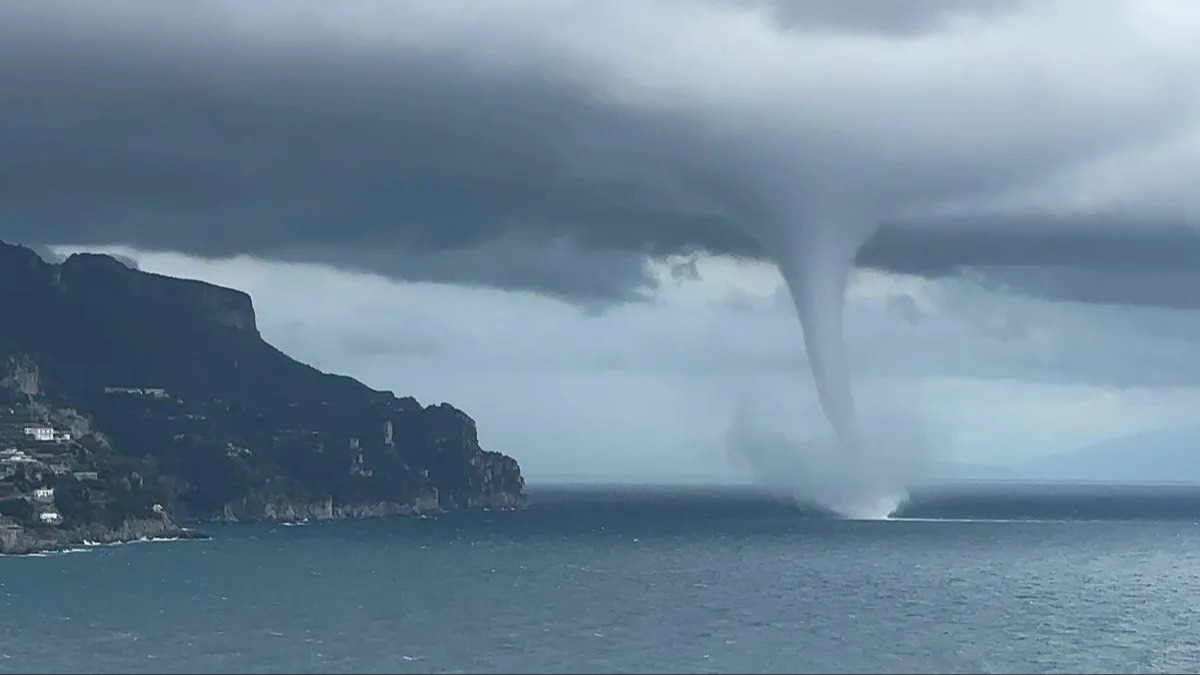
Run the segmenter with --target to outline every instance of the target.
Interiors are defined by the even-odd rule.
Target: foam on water
[[[85,548],[68,548],[59,550],[19,554],[13,554],[13,557],[36,558],[44,558],[76,553],[85,553],[89,550]]]
[[[894,517],[888,516],[885,521],[901,523],[907,522],[912,523],[964,523],[1017,524],[1054,524],[1077,523],[1104,523],[1113,521],[1094,519],[1044,519],[1022,518],[963,518],[941,517]]]
[[[901,493],[899,494],[883,494],[827,504],[830,508],[847,520],[879,521],[884,520],[891,520],[893,515],[907,499],[907,494]]]
[[[818,506],[844,518],[855,520],[880,520],[888,518],[908,499],[908,489],[921,483],[925,472],[929,446],[922,427],[914,416],[872,406],[863,409],[861,418],[864,422],[854,447],[848,447],[838,438],[829,436],[803,437],[803,429],[789,429],[796,424],[782,412],[757,411],[749,404],[736,409],[727,440],[728,449],[735,458],[745,463],[760,484],[789,492],[797,502]]]

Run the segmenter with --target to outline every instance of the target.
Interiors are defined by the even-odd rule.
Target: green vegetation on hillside
[[[292,359],[261,340],[248,295],[208,284],[142,273],[104,256],[76,255],[59,265],[48,265],[29,250],[0,243],[0,328],[0,448],[38,454],[36,462],[0,461],[0,514],[35,527],[38,511],[54,508],[64,525],[147,516],[158,503],[173,513],[195,518],[268,518],[267,504],[401,505],[435,497],[441,508],[467,508],[479,505],[515,506],[524,502],[523,481],[515,459],[480,448],[473,420],[448,404],[429,406],[372,389],[350,378],[325,374]],[[43,443],[24,435],[23,425],[44,425],[70,440]],[[22,506],[38,486],[55,488],[52,505]]]

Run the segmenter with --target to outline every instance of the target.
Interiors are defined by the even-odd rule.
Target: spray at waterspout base
[[[846,519],[877,520],[888,518],[907,500],[909,489],[922,483],[928,475],[929,443],[923,426],[915,415],[900,409],[864,408],[861,412],[858,445],[849,453],[837,438],[828,436],[809,437],[795,422],[796,418],[777,408],[773,409],[743,401],[735,410],[727,439],[727,447],[731,456],[747,467],[759,485],[788,495],[798,503],[816,507]]]

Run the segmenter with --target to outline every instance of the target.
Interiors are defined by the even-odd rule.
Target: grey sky
[[[696,279],[663,278],[662,288],[646,302],[620,304],[599,315],[529,293],[398,282],[310,265],[266,263],[248,257],[211,262],[178,255],[115,250],[136,259],[147,270],[205,279],[248,290],[254,297],[264,336],[288,353],[328,371],[349,373],[373,386],[411,393],[424,402],[453,401],[478,419],[485,445],[517,454],[533,481],[562,477],[577,479],[726,480],[740,475],[724,441],[734,409],[746,404],[798,436],[820,434],[826,427],[815,400],[796,319],[775,271],[702,259]],[[1140,431],[1190,425],[1200,398],[1200,313],[1040,300],[989,290],[971,282],[868,275],[854,282],[847,314],[847,332],[859,397],[866,408],[905,400],[934,441],[934,453],[967,462],[1006,465]]]
[[[254,293],[268,338],[299,357],[397,391],[460,404],[481,421],[484,436],[541,472],[662,474],[662,466],[719,466],[730,410],[750,399],[798,427],[819,425],[797,322],[756,237],[762,227],[814,220],[871,222],[881,230],[862,250],[845,332],[863,401],[922,401],[923,428],[948,455],[1001,462],[1191,421],[1199,396],[1200,257],[1200,4],[1184,0],[908,1],[626,0],[356,1],[112,0],[104,3],[0,2],[0,237],[20,243],[113,249],[147,269],[206,278]]]
[[[869,2],[664,1],[343,3],[209,0],[181,5],[134,0],[98,4],[6,3],[0,7],[0,147],[0,232],[25,243],[121,244],[215,256],[236,254],[323,262],[405,278],[527,288],[592,303],[641,297],[654,286],[644,257],[696,249],[753,256],[763,252],[744,232],[762,222],[823,217],[850,204],[887,228],[859,257],[863,265],[922,274],[960,274],[964,265],[1049,267],[1037,275],[1021,275],[1023,292],[1099,302],[1190,304],[1200,286],[1186,262],[1200,252],[1196,206],[1186,174],[1200,168],[1198,134],[1200,10],[1186,2],[1105,2],[1103,13],[1087,2]],[[1079,289],[1080,271],[1122,271],[1105,282],[1112,294]],[[1159,272],[1169,275],[1176,297],[1146,293]]]

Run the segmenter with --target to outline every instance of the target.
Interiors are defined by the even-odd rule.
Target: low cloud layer
[[[269,263],[243,257],[218,261],[117,248],[146,270],[226,284],[252,293],[264,337],[291,355],[328,371],[350,374],[373,386],[416,396],[425,404],[449,400],[476,417],[485,446],[515,454],[533,480],[726,480],[769,473],[788,490],[810,489],[804,475],[833,476],[840,466],[812,467],[828,455],[828,429],[820,415],[790,302],[773,270],[724,270],[711,261],[700,261],[697,279],[663,279],[663,289],[647,302],[616,305],[600,316],[527,293],[471,289],[445,284],[413,284],[310,265]],[[1013,464],[1125,435],[1193,424],[1200,397],[1200,313],[1055,302],[989,291],[969,282],[894,277],[864,273],[852,285],[847,311],[848,335],[866,438],[888,433],[909,470],[947,456],[969,464]]]
[[[1140,0],[1105,4],[1069,0],[1040,2],[663,0],[561,1],[307,2],[209,0],[184,5],[140,0],[0,4],[0,237],[30,244],[118,244],[216,257],[245,254],[378,272],[391,277],[526,289],[596,305],[638,298],[658,283],[645,266],[649,257],[704,251],[754,258],[764,254],[750,233],[758,223],[833,217],[850,210],[883,226],[858,257],[862,266],[935,277],[965,275],[1014,292],[1095,303],[1194,307],[1200,294],[1200,210],[1190,178],[1200,172],[1200,6],[1183,0]]]

